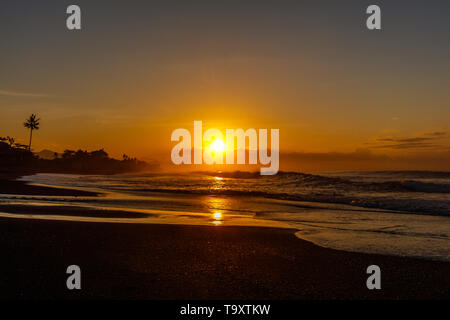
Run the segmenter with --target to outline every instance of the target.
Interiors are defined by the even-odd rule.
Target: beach
[[[369,306],[358,317],[377,309],[381,300],[450,300],[450,280],[450,52],[450,1],[377,1],[376,5],[361,1],[137,1],[81,1],[76,5],[61,1],[4,0],[0,5],[0,38],[3,42],[0,58],[0,300],[146,300],[145,315],[158,314],[150,305],[177,304],[163,313],[168,318],[181,318],[195,314],[181,311],[179,306],[216,307],[216,317],[250,314],[241,309],[261,300],[282,301],[299,317],[308,314],[301,306],[316,300],[377,300],[377,305]],[[238,305],[238,312],[230,313],[217,300]],[[275,301],[268,318],[280,317]],[[320,302],[313,315],[328,309]],[[81,268],[81,290],[76,282]]]
[[[0,294],[3,299],[245,299],[450,299],[450,263],[378,255],[351,253],[322,248],[294,237],[293,230],[251,227],[222,227],[163,225],[149,225],[8,219],[2,218],[0,222],[0,249],[5,259],[1,266]],[[82,289],[70,291],[66,287],[66,268],[73,264],[80,266],[82,273]],[[380,266],[382,273],[382,290],[368,290],[366,286],[366,268],[373,264]]]
[[[24,174],[18,172],[10,173],[0,172],[0,194],[7,194],[30,195],[57,196],[71,196],[75,197],[80,196],[97,196],[98,193],[74,189],[64,188],[55,188],[44,186],[31,185],[26,182],[15,180]],[[32,174],[31,172],[28,174]]]
[[[29,207],[17,204],[2,204],[0,211],[10,213],[10,217],[0,217],[0,251],[5,258],[0,267],[0,299],[9,299],[222,299],[226,300],[245,299],[307,299],[450,299],[450,263],[446,262],[386,255],[348,252],[321,247],[294,236],[298,229],[280,228],[215,225],[196,225],[132,223],[132,219],[140,216],[124,210],[101,210],[102,217],[128,217],[128,223],[43,220],[46,214],[63,216],[94,217],[99,215],[99,210],[73,206],[43,206]],[[88,191],[31,185],[18,181],[3,180],[0,184],[4,192],[42,195],[47,196],[86,196]],[[66,286],[66,270],[69,265],[79,265],[82,273],[82,290],[68,290]],[[381,268],[382,290],[367,290],[366,283],[367,277],[366,268],[371,265],[377,265]],[[21,186],[10,191],[4,188],[13,184]],[[18,212],[22,218],[14,218]]]
[[[161,173],[151,173],[104,175],[56,174],[41,173],[23,176],[7,183],[0,197],[0,217],[15,217],[78,221],[225,226],[249,226],[297,229],[296,236],[320,246],[345,251],[414,257],[431,260],[450,261],[450,225],[448,221],[450,213],[450,174],[443,172],[341,172],[323,174],[285,173],[263,177],[256,173],[233,172],[227,173],[198,172],[189,174]],[[16,188],[8,187],[14,183]]]

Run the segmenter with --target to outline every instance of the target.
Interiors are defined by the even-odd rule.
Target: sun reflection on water
[[[230,202],[230,199],[222,197],[212,196],[211,196],[203,198],[206,206],[211,213],[211,220],[214,225],[222,225],[224,222],[224,213],[227,208],[231,208],[232,206]]]
[[[223,216],[221,212],[216,212],[214,213],[213,214],[213,220],[214,218],[213,224],[217,226],[217,225],[221,225],[222,223]]]
[[[211,183],[210,188],[213,190],[219,190],[224,189],[225,185],[225,182],[223,178],[221,177],[216,177],[218,176],[211,178]]]

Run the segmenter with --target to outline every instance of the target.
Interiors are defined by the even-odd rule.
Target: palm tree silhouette
[[[30,137],[28,149],[31,150],[32,136],[33,129],[34,130],[38,130],[39,128],[39,124],[40,118],[37,118],[36,114],[32,114],[24,123],[24,127],[30,129]]]

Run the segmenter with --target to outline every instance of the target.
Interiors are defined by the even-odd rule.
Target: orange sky
[[[409,19],[402,23],[393,23],[403,15],[401,5],[385,4],[392,18],[386,18],[386,28],[377,33],[364,29],[364,6],[348,2],[341,6],[331,4],[326,16],[320,7],[290,2],[282,6],[268,2],[256,7],[232,1],[228,4],[213,4],[168,6],[162,3],[148,8],[142,3],[131,8],[115,3],[107,12],[98,4],[81,1],[80,6],[86,13],[86,28],[78,32],[69,32],[59,26],[59,6],[32,4],[25,12],[20,2],[9,2],[8,16],[0,16],[0,38],[9,44],[0,54],[0,136],[14,136],[21,142],[27,142],[28,134],[22,123],[29,114],[36,113],[41,117],[41,128],[34,136],[33,150],[49,149],[60,152],[66,149],[104,149],[118,158],[123,154],[170,163],[171,133],[176,128],[193,129],[193,120],[202,120],[205,128],[280,128],[281,168],[292,170],[411,169],[450,170],[450,139],[448,133],[450,122],[450,66],[449,19],[440,19],[442,8],[430,8],[425,13],[421,4],[412,3]]]

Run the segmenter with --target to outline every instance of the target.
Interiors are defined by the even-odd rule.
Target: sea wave
[[[294,172],[280,172],[274,176],[262,176],[257,172],[199,172],[175,175],[171,174],[118,175],[110,176],[75,176],[71,177],[41,176],[41,175],[30,177],[29,181],[42,183],[59,181],[60,185],[68,185],[72,187],[93,187],[98,189],[142,195],[153,193],[170,193],[194,195],[213,195],[243,197],[262,197],[272,199],[296,201],[305,201],[344,204],[375,209],[383,209],[422,214],[450,216],[450,175],[446,172],[358,172],[313,174]]]

